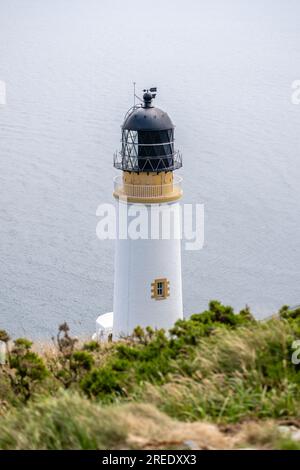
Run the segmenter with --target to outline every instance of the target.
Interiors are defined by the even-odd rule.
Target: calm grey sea
[[[292,82],[300,78],[300,4],[298,0],[154,0],[150,1],[138,0],[0,0],[0,79],[7,85],[7,106],[0,106],[0,326],[14,335],[26,334],[33,337],[49,338],[61,321],[68,321],[76,333],[92,334],[96,315],[112,309],[113,279],[113,242],[100,242],[96,236],[96,210],[99,203],[112,201],[112,154],[119,147],[120,129],[124,113],[132,103],[132,82],[136,80],[138,88],[158,86],[157,105],[168,111],[176,125],[177,146],[183,152],[185,202],[203,202],[205,206],[205,247],[199,252],[183,252],[184,305],[186,315],[203,310],[210,299],[219,299],[241,309],[247,302],[259,318],[271,314],[281,305],[300,303],[300,132],[300,106],[291,103]]]

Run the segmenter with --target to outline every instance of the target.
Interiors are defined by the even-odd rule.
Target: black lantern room
[[[120,152],[114,156],[114,167],[129,172],[168,172],[179,168],[183,165],[180,153],[174,150],[174,126],[168,114],[152,104],[155,95],[147,91],[143,94],[143,104],[135,106],[126,114],[122,129],[122,147]]]

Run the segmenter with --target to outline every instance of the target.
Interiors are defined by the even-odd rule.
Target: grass
[[[76,393],[68,391],[60,391],[56,397],[40,397],[31,401],[26,407],[10,410],[1,421],[0,430],[0,448],[4,450],[9,449],[47,450],[76,449],[82,450],[113,449],[199,449],[207,450],[222,449],[256,448],[265,449],[300,449],[299,443],[295,442],[287,435],[281,435],[275,421],[249,421],[219,429],[215,424],[203,421],[189,422],[183,422],[173,419],[150,404],[143,404],[135,403],[104,406],[97,402],[92,401]]]
[[[50,450],[69,449],[95,450],[100,449],[181,449],[188,448],[191,444],[198,449],[216,449],[221,448],[228,449],[259,442],[261,446],[268,444],[271,438],[275,442],[274,426],[269,425],[260,429],[258,437],[254,440],[253,435],[242,427],[238,433],[227,434],[221,431],[213,424],[203,422],[185,423],[172,419],[149,404],[128,404],[109,406],[104,407],[78,394],[64,391],[59,393],[57,397],[40,398],[33,401],[22,409],[12,410],[3,418],[0,428],[0,449],[46,449]],[[284,442],[287,446],[287,437]]]
[[[187,373],[184,366],[179,364],[174,374],[167,383],[159,387],[148,386],[148,397],[156,402],[158,406],[170,415],[185,420],[207,419],[217,422],[235,422],[242,419],[271,417],[278,418],[299,415],[300,392],[299,387],[299,374],[291,363],[290,356],[290,347],[293,337],[293,332],[289,324],[277,319],[264,324],[257,323],[247,327],[242,327],[237,330],[224,330],[218,331],[211,337],[201,339]]]
[[[207,310],[186,320],[177,322],[167,336],[164,331],[137,328],[131,337],[116,343],[100,344],[93,342],[78,342],[71,337],[67,324],[60,325],[55,347],[39,349],[23,338],[11,342],[6,332],[0,330],[0,337],[7,344],[8,363],[0,368],[0,449],[59,449],[198,448],[205,449],[250,447],[255,448],[298,449],[299,445],[289,433],[283,435],[279,430],[279,424],[292,421],[300,429],[300,366],[292,363],[293,341],[300,336],[300,311],[289,313],[288,307],[283,307],[277,317],[264,322],[255,321],[248,308],[236,313],[229,307],[213,300]]]
[[[111,410],[101,408],[90,401],[82,398],[78,395],[64,392],[53,398],[42,398],[33,401],[24,408],[11,411],[2,419],[0,429],[0,449],[98,449],[117,448],[119,444],[126,439],[126,430],[125,423],[119,422],[117,426],[112,417]]]

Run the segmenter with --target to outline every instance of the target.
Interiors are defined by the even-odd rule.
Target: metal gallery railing
[[[175,151],[174,153],[166,155],[156,156],[146,157],[148,156],[139,157],[132,155],[125,154],[121,152],[116,152],[114,155],[113,164],[115,168],[125,171],[132,171],[136,172],[143,171],[151,171],[155,172],[168,171],[172,171],[178,169],[182,167],[182,156],[179,151]]]

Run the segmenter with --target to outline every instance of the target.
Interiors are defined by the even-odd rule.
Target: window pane
[[[157,295],[159,296],[163,296],[163,284],[162,282],[158,282],[157,285]]]

